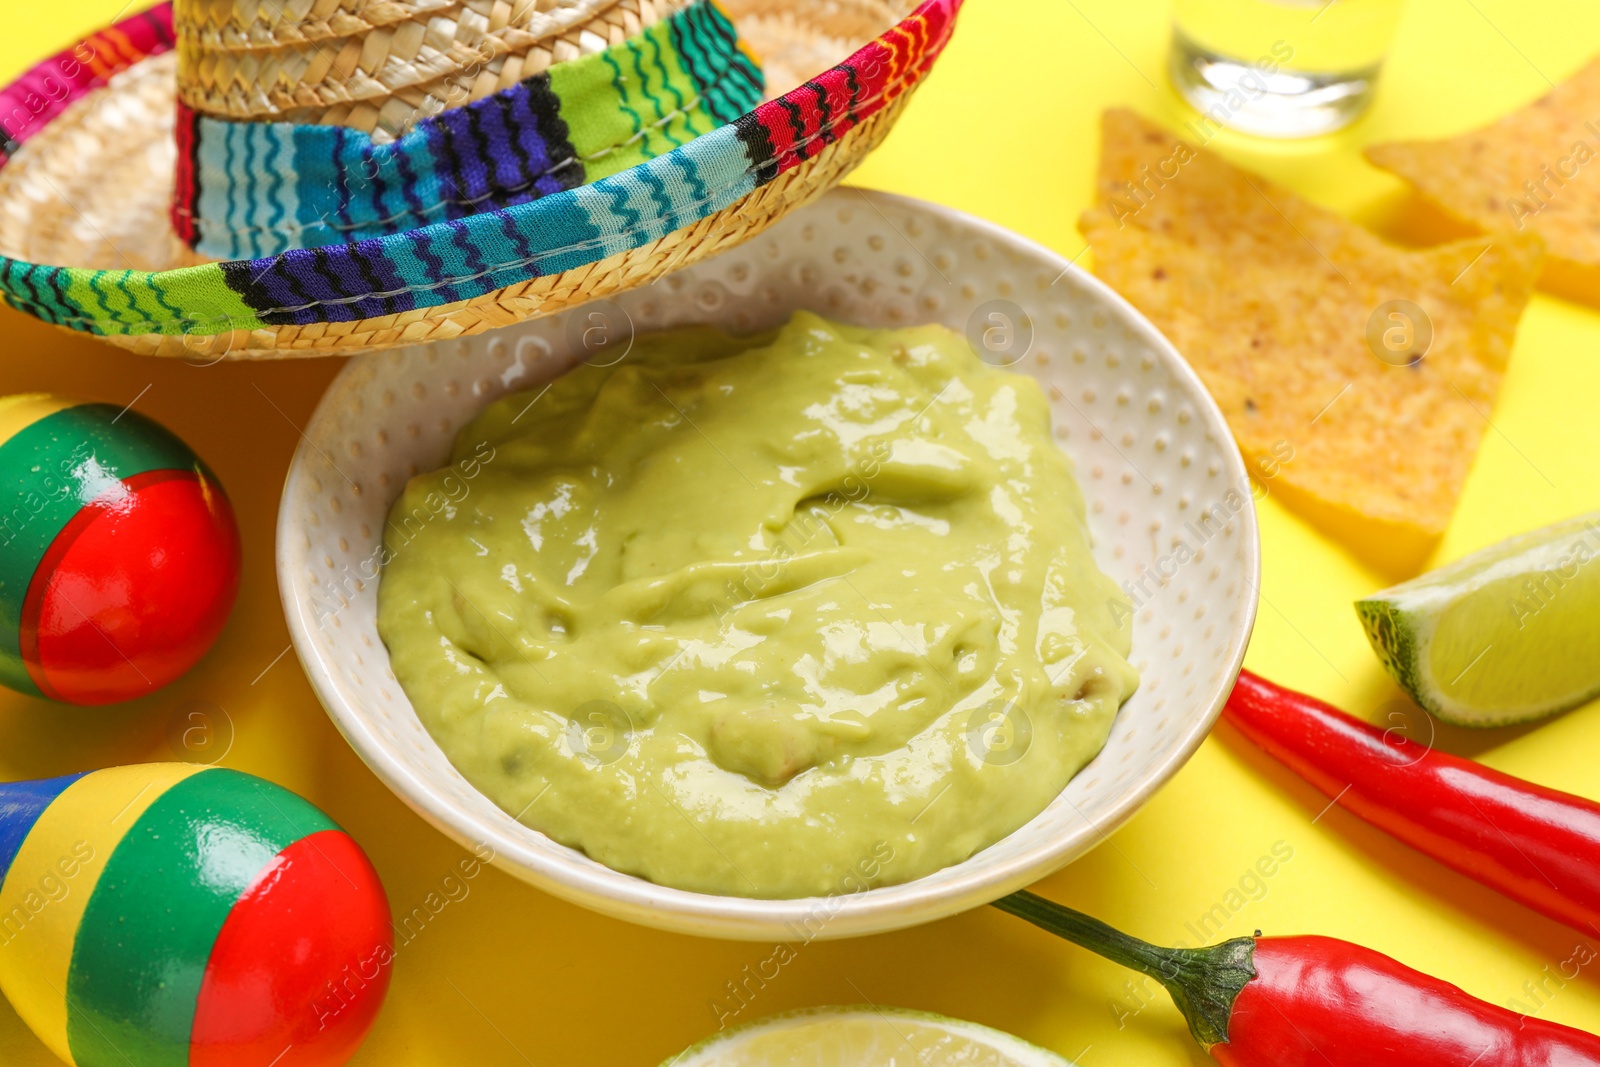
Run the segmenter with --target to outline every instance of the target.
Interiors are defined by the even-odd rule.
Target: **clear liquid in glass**
[[[1371,102],[1376,80],[1399,18],[1401,0],[1175,0],[1173,42],[1168,73],[1178,91],[1210,124],[1265,136],[1288,138],[1313,136],[1342,128],[1359,117]]]

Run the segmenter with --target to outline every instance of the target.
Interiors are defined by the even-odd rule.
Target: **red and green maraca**
[[[40,394],[0,397],[0,683],[22,692],[76,704],[103,704],[145,696],[181,676],[209,649],[224,625],[238,589],[240,546],[234,515],[218,481],[182,440],[133,410]]]
[[[388,985],[393,946],[390,908],[376,872],[358,845],[314,806],[279,786],[237,771],[180,764],[152,764],[114,768],[50,780],[0,785],[0,987],[22,1018],[59,1057],[79,1067],[338,1067],[355,1052],[378,1012]]]

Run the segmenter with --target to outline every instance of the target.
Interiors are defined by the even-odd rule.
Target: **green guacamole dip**
[[[450,468],[412,478],[388,519],[377,619],[396,676],[431,734],[467,779],[519,820],[613,868],[686,890],[769,898],[827,895],[913,879],[966,859],[1036,816],[1102,747],[1118,708],[1138,684],[1128,658],[1132,614],[1121,591],[1092,563],[1081,495],[1051,434],[1047,403],[1033,379],[985,365],[961,336],[938,326],[884,332],[848,327],[802,312],[775,333],[737,339],[702,327],[640,338],[616,366],[580,366],[546,387],[497,400],[457,436]]]

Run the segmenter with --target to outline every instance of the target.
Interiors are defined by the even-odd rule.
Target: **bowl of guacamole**
[[[480,338],[353,361],[323,400],[291,473],[280,518],[280,580],[296,646],[325,705],[366,762],[431,822],[538,886],[634,921],[702,934],[811,940],[894,928],[966,908],[1028,883],[1100,841],[1187,758],[1207,730],[1236,674],[1254,609],[1256,535],[1247,478],[1215,408],[1183,361],[1130,307],[1047,252],[978,222],[909,201],[838,193],[741,249],[618,300]],[[625,342],[595,350],[589,332],[622,321]],[[906,244],[913,231],[938,245],[925,257]]]
[[[448,464],[410,479],[387,517],[376,617],[398,681],[434,739],[468,780],[524,823],[614,869],[687,891],[781,899],[821,895],[870,860],[873,886],[906,882],[965,860],[1035,817],[1102,747],[1118,708],[1136,690],[1130,598],[1094,564],[1081,496],[1067,457],[1052,438],[1048,402],[1036,380],[985,364],[963,335],[940,325],[881,330],[848,326],[802,310],[775,330],[745,337],[697,326],[643,336],[617,362],[581,364],[546,384],[499,398],[457,433]],[[478,468],[469,493],[434,516],[429,507],[465,476],[464,463]]]

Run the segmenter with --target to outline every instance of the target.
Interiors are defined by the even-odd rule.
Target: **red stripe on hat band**
[[[192,245],[196,236],[195,207],[198,195],[196,151],[198,139],[196,135],[198,115],[179,100],[176,107],[175,132],[177,155],[175,170],[174,193],[170,211],[170,219],[175,233],[187,244]]]

